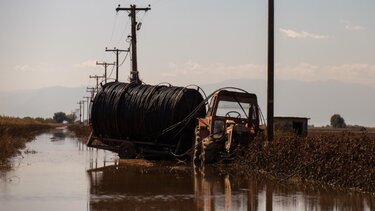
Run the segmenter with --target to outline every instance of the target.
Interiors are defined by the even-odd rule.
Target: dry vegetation
[[[351,188],[363,191],[375,192],[375,136],[370,136],[367,132],[357,133],[347,132],[319,135],[303,138],[294,136],[284,137],[276,137],[274,141],[269,143],[259,142],[253,142],[249,147],[249,151],[240,157],[237,164],[244,166],[251,171],[265,172],[270,175],[283,180],[305,180],[314,182],[318,182],[344,188]]]
[[[20,149],[24,147],[26,142],[31,140],[39,133],[45,130],[50,128],[55,127],[55,125],[44,122],[37,119],[29,118],[17,118],[4,116],[0,116],[0,166],[8,165],[8,159],[18,153]]]
[[[89,126],[79,125],[80,124],[76,124],[72,125],[69,125],[68,128],[70,131],[74,132],[74,134],[75,134],[77,138],[86,139],[89,137],[91,130]]]

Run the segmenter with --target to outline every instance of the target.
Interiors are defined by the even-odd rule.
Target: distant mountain
[[[354,125],[375,126],[375,88],[362,85],[345,83],[334,81],[307,82],[288,80],[275,81],[275,115],[280,116],[295,116],[311,118],[309,123],[316,125],[325,125],[329,124],[330,118],[333,114],[337,113],[344,117],[347,124]],[[86,94],[84,87],[69,88],[65,87],[49,87],[36,90],[5,92],[0,92],[0,115],[42,117],[52,117],[55,112],[62,111],[68,113],[78,107],[77,103]],[[245,79],[241,80],[230,80],[202,86],[207,94],[219,88],[232,86],[241,88],[253,93],[257,94],[259,103],[265,117],[266,117],[266,91],[267,89],[265,80],[254,80]]]
[[[78,87],[74,88],[60,87],[56,86],[33,90],[16,91],[6,92],[0,92],[0,115],[16,116],[23,117],[27,116],[34,117],[52,118],[54,113],[60,111],[64,112],[69,113],[78,107],[77,102],[84,99],[82,98],[85,94],[85,87]]]

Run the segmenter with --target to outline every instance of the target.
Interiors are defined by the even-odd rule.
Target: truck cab
[[[195,142],[193,159],[194,163],[213,163],[223,159],[229,158],[237,149],[246,147],[256,136],[259,130],[259,109],[256,95],[251,93],[225,90],[219,90],[213,94],[206,117],[198,119],[198,124],[196,130]]]

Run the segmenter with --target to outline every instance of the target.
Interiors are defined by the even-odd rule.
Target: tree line
[[[53,120],[57,122],[58,123],[63,123],[65,121],[68,123],[75,123],[73,122],[77,119],[77,115],[76,117],[75,113],[67,114],[63,112],[56,112],[55,114],[54,112]]]

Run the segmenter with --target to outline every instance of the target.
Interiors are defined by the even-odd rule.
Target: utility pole
[[[91,95],[91,97],[90,102],[94,96],[95,90],[95,88],[93,87],[86,87],[86,92],[89,92]]]
[[[267,129],[267,133],[268,141],[272,141],[273,139],[274,117],[274,0],[268,0],[268,69],[267,90],[267,125],[268,125]]]
[[[85,105],[85,101],[83,100],[81,100],[82,106],[82,118],[83,126],[85,123],[84,117]]]
[[[115,63],[109,63],[105,62],[99,63],[101,62],[96,62],[96,65],[100,65],[104,66],[105,70],[104,76],[105,80],[105,85],[107,82],[107,67],[111,65],[115,65]]]
[[[93,76],[89,75],[89,78],[95,78],[96,80],[96,93],[98,93],[99,81],[100,78],[104,78],[104,76],[99,76],[95,75]]]
[[[82,112],[82,101],[80,101],[76,104],[79,104],[79,123],[81,123],[81,118],[82,114],[81,110]]]
[[[108,52],[114,52],[116,55],[116,80],[114,81],[118,82],[118,81],[119,75],[118,77],[119,69],[119,54],[122,52],[129,52],[130,50],[131,49],[124,50],[116,49],[118,48],[109,49],[106,47],[105,51]]]
[[[93,87],[86,87],[86,92],[87,92],[91,93],[90,98],[90,104],[86,107],[90,108],[92,101],[93,97],[94,99],[95,88]],[[87,113],[88,119],[90,119],[91,115],[91,111]]]
[[[82,97],[85,99],[86,99],[87,107],[87,116],[86,114],[87,118],[88,124],[89,122],[90,117],[89,112],[90,114],[89,109],[89,104],[90,106],[89,101],[90,97],[86,96]]]
[[[119,4],[117,8],[116,7],[116,12],[121,11],[127,11],[129,12],[129,16],[131,19],[131,49],[132,67],[130,79],[131,84],[132,83],[141,84],[141,80],[139,79],[139,75],[137,67],[137,39],[136,35],[137,27],[141,27],[139,26],[136,20],[136,12],[139,11],[143,11],[148,12],[146,11],[151,10],[150,5],[146,8],[137,8],[136,5],[130,5],[130,8],[121,8]]]
[[[79,115],[79,108],[77,108],[76,110],[75,108],[75,114],[77,118]]]

